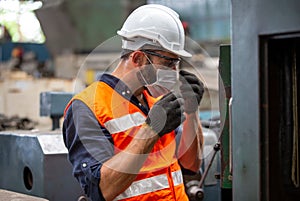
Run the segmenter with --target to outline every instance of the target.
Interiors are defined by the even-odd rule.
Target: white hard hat
[[[138,8],[131,13],[128,17],[124,23],[122,28],[118,31],[118,35],[122,36],[122,48],[129,50],[137,50],[148,46],[168,51],[177,55],[185,57],[191,57],[191,54],[184,50],[185,36],[183,26],[179,18],[179,15],[173,10],[165,6],[153,4],[145,5]]]

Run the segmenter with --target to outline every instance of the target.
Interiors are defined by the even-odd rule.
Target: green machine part
[[[221,123],[222,127],[220,136],[221,146],[221,188],[222,200],[232,200],[232,161],[231,152],[230,117],[230,112],[231,90],[231,72],[230,45],[221,45],[220,49],[219,71],[220,75],[219,84],[220,98],[219,102],[220,106]]]

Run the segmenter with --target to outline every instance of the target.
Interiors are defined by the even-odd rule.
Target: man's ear
[[[140,51],[136,51],[131,54],[132,63],[133,63],[137,66],[139,66],[143,65],[144,61],[143,63],[144,57],[144,53]]]

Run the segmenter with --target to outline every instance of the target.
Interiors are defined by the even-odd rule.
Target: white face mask
[[[152,76],[155,76],[156,74],[156,78],[153,78],[151,83],[145,81],[147,80],[142,76],[142,73],[140,73],[141,77],[143,77],[143,78],[145,85],[150,93],[153,97],[158,97],[162,95],[164,95],[173,90],[177,90],[175,88],[179,79],[179,75],[178,71],[174,70],[171,70],[157,69],[155,75]]]
[[[152,84],[149,85],[157,85],[165,88],[169,90],[170,92],[173,89],[179,79],[179,74],[177,70],[173,70],[157,69],[156,72],[156,81]]]

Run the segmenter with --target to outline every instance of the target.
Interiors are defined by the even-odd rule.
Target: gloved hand
[[[202,82],[193,74],[183,70],[182,70],[178,73],[180,74],[179,79],[181,82],[180,90],[183,98],[184,98],[184,111],[188,114],[192,113],[197,111],[203,95],[204,91],[204,86]]]
[[[185,116],[183,114],[184,110],[183,109],[184,100],[170,92],[163,97],[159,101],[155,103],[149,112],[145,122],[161,137],[165,134],[170,132],[175,129],[185,120]]]

